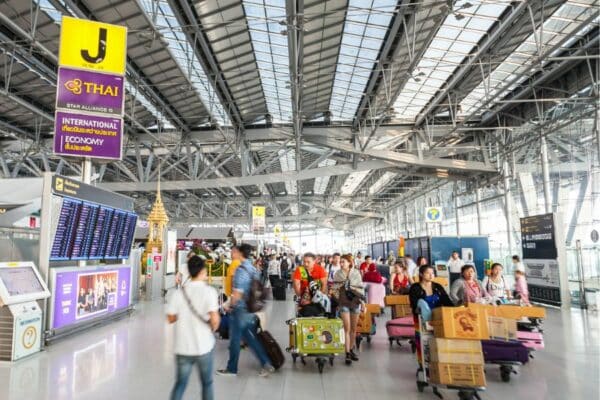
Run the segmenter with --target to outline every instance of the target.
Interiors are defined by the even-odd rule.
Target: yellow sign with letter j
[[[125,73],[126,59],[127,28],[115,25],[63,16],[62,20],[59,59],[59,65],[123,75]]]

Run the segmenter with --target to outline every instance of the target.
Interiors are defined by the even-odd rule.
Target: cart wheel
[[[297,356],[298,357],[296,354],[292,354],[293,363],[295,364],[297,360]]]
[[[356,347],[357,349],[361,347],[360,346],[362,341],[362,335],[361,337],[360,335],[356,337]]]
[[[417,386],[418,392],[422,393],[427,385],[427,383],[423,382],[417,381]]]
[[[396,343],[399,347],[402,347],[402,344],[400,340],[398,339],[397,338]]]
[[[371,337],[369,334],[366,339],[368,344],[372,343],[371,342]]]
[[[411,340],[410,342],[411,346],[411,349],[412,353],[416,353],[416,344],[415,342]]]
[[[330,357],[329,360],[330,366],[332,366],[333,368],[334,362],[334,357]]]
[[[459,399],[462,400],[472,400],[476,397],[474,397],[474,392],[472,391],[459,391],[458,394]]]
[[[306,365],[306,361],[304,357],[301,357],[301,361],[303,365]]]
[[[318,366],[319,373],[323,374],[322,373],[324,368],[325,361],[321,359],[317,359],[316,361]]]
[[[387,339],[389,340],[389,343],[390,347],[394,347],[393,346],[394,339],[392,338]]]
[[[500,368],[501,380],[504,382],[509,382],[511,378],[512,367],[502,366]]]

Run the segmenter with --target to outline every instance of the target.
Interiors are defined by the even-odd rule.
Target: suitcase
[[[538,350],[544,349],[545,345],[544,344],[543,334],[539,332],[517,331],[517,338],[519,342],[520,342],[529,349]]]
[[[274,300],[278,300],[285,301],[286,299],[286,280],[282,278],[276,278],[273,282],[272,290],[273,298]]]
[[[521,343],[517,341],[482,340],[482,349],[485,362],[489,363],[518,362],[524,364],[529,361],[529,350]]]
[[[345,335],[342,320],[337,318],[331,319],[323,317],[296,318],[288,321],[289,329],[289,346],[288,350],[293,354],[308,355],[335,355],[345,353]]]
[[[219,326],[217,331],[220,338],[223,339],[228,340],[229,338],[229,322],[230,317],[229,315],[225,313],[221,313],[220,317],[221,317]]]
[[[275,369],[279,369],[283,365],[285,361],[284,355],[281,348],[277,342],[269,332],[265,330],[259,329],[257,334],[257,338],[264,348],[271,362],[271,364]]]
[[[412,316],[407,317],[399,318],[387,321],[386,326],[387,333],[389,338],[393,339],[415,337],[414,321]]]

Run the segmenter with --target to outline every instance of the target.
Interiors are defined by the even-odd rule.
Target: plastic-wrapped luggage
[[[401,345],[400,341],[405,340],[409,340],[412,346],[413,353],[415,350],[414,344],[415,332],[414,323],[412,315],[407,317],[399,318],[387,321],[386,324],[386,328],[390,345],[392,347],[394,340],[399,345]]]
[[[543,334],[540,332],[517,331],[517,339],[526,347],[530,349],[537,350],[544,349],[545,345],[544,344]]]
[[[327,361],[333,366],[333,360],[336,355],[345,353],[345,335],[342,320],[337,318],[333,319],[322,317],[315,318],[297,318],[287,321],[289,328],[289,346],[286,350],[291,353],[294,363],[299,356],[304,364],[305,362],[304,357],[315,357],[319,372],[322,373],[324,366]]]
[[[526,364],[529,360],[529,351],[523,344],[517,341],[486,340],[482,340],[482,347],[485,363],[502,363],[506,362],[513,363],[519,363]]]

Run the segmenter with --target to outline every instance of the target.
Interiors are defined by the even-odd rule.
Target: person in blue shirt
[[[255,326],[255,315],[248,312],[247,305],[248,294],[251,289],[253,279],[260,279],[260,274],[256,267],[251,263],[251,256],[253,249],[249,244],[243,244],[232,248],[232,259],[237,259],[241,262],[240,266],[236,269],[233,281],[233,287],[230,304],[231,312],[230,328],[229,359],[226,369],[217,370],[217,374],[223,376],[237,376],[241,344],[242,337],[261,363],[262,367],[259,376],[266,377],[276,369],[272,366],[267,354],[261,343],[257,340]]]

